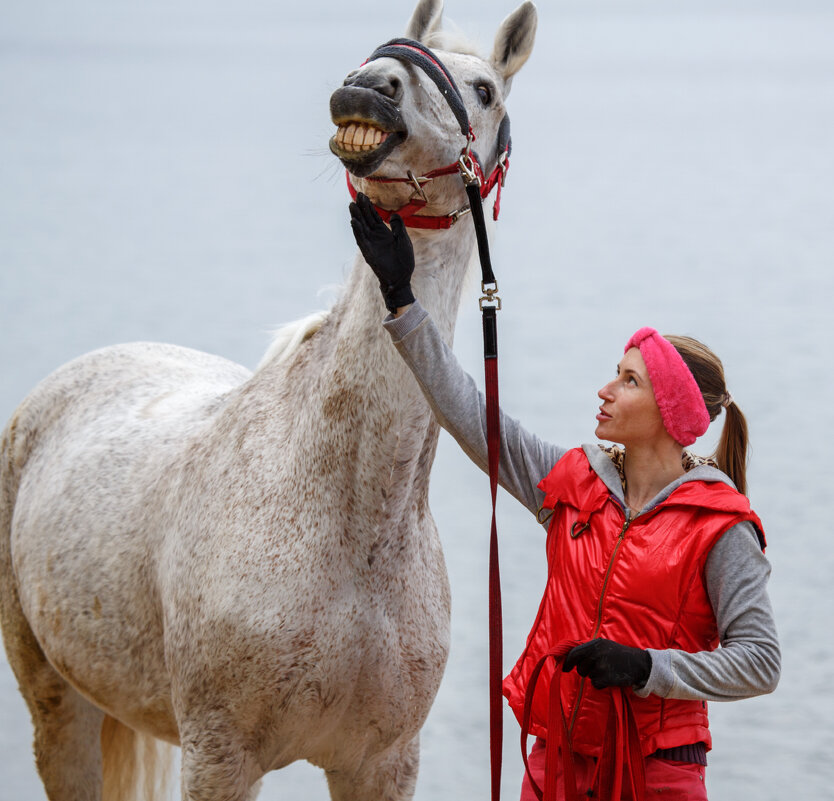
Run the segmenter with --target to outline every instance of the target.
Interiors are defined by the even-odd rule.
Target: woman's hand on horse
[[[382,220],[368,197],[359,192],[356,201],[350,204],[351,226],[357,243],[364,258],[379,280],[386,307],[392,313],[414,302],[410,281],[414,268],[414,258],[412,244],[402,220],[397,214],[391,214],[390,229]]]
[[[581,676],[590,678],[593,686],[597,689],[613,686],[625,686],[642,687],[649,678],[652,664],[648,651],[620,644],[610,640],[598,638],[576,646],[568,653],[563,665],[563,671],[567,672],[575,668]]]

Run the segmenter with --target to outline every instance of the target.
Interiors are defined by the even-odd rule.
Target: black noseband
[[[366,63],[380,58],[387,57],[409,62],[422,69],[438,88],[452,111],[460,127],[461,133],[470,140],[474,138],[462,96],[452,76],[440,59],[428,48],[418,41],[405,38],[395,38],[377,48],[367,59]],[[511,148],[510,125],[509,116],[505,114],[499,127],[496,155],[506,152],[508,156]]]
[[[441,61],[436,57],[432,51],[417,41],[404,38],[393,39],[377,48],[368,59],[368,62],[384,57],[389,57],[410,62],[422,69],[426,74],[437,86],[443,95],[459,124],[463,135],[468,136],[470,132],[470,127],[467,113],[460,92],[451,75]]]

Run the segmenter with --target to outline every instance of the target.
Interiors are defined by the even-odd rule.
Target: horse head
[[[330,103],[331,117],[338,130],[330,141],[330,148],[350,173],[349,184],[385,208],[443,212],[466,204],[463,182],[454,178],[459,157],[470,147],[482,171],[488,175],[507,146],[508,120],[504,103],[513,77],[529,57],[534,42],[537,16],[535,6],[528,0],[505,19],[497,31],[491,56],[487,59],[475,55],[470,47],[455,42],[441,30],[442,0],[419,0],[402,40],[391,40],[397,47],[384,46],[345,78],[343,86],[333,93]],[[416,59],[396,55],[397,48],[407,56],[418,54]],[[467,137],[467,125],[475,141]]]

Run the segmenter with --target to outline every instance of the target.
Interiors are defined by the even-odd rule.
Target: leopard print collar
[[[617,470],[621,483],[624,495],[626,490],[626,481],[624,469],[625,459],[625,449],[615,446],[607,446],[599,445],[598,447],[610,458]],[[682,456],[682,465],[685,472],[689,472],[693,468],[703,465],[713,466],[717,468],[717,464],[712,458],[699,456],[684,449]]]

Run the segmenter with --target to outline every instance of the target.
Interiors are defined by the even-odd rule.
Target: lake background
[[[830,532],[834,318],[834,4],[826,0],[563,0],[541,3],[537,46],[509,97],[515,148],[492,253],[505,305],[500,316],[502,404],[540,435],[568,446],[592,439],[597,389],[611,376],[625,340],[640,325],[697,336],[722,356],[732,391],[751,428],[750,498],[766,525],[773,575],[770,587],[784,652],[782,681],[774,696],[710,707],[715,744],[706,777],[712,801],[834,798],[834,549]],[[252,367],[268,345],[270,328],[330,304],[354,258],[342,169],[328,151],[330,93],[378,44],[404,31],[411,3],[298,3],[289,14],[276,2],[121,0],[2,0],[0,21],[0,420],[4,421],[39,378],[74,356],[102,345],[139,339],[175,342],[226,356]],[[432,480],[432,506],[444,542],[453,596],[453,642],[447,673],[424,731],[417,800],[486,798],[488,791],[486,664],[488,482],[443,433]],[[544,583],[542,531],[511,498],[499,497],[505,608],[505,664],[511,666],[523,644]],[[0,657],[0,801],[44,801],[31,754],[31,725],[4,655]],[[503,0],[449,0],[445,14],[490,51],[494,30],[513,5]],[[320,770],[298,763],[266,778],[260,798],[325,800],[328,794]],[[463,303],[455,348],[470,371],[480,376],[480,327],[474,282]],[[516,799],[521,773],[515,720],[507,713],[504,797]],[[712,430],[694,450],[708,453],[717,438]]]

